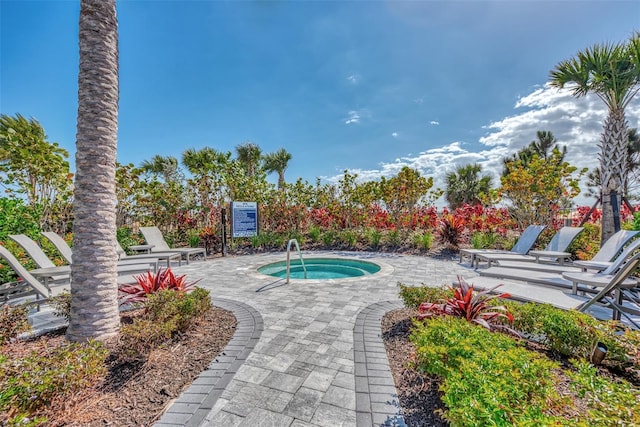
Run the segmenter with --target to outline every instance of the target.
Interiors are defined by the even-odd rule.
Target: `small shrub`
[[[371,228],[367,230],[366,229],[365,235],[368,243],[373,249],[377,249],[380,245],[382,238],[382,233],[376,228]]]
[[[352,248],[356,246],[357,240],[357,236],[355,232],[351,230],[345,230],[340,234],[340,238],[341,242],[347,246],[348,248]]]
[[[391,229],[386,235],[386,243],[390,246],[395,248],[400,246],[402,243],[402,238],[398,229]]]
[[[474,232],[471,238],[471,244],[474,249],[488,249],[497,248],[499,245],[500,237],[497,233],[487,232]]]
[[[571,244],[566,252],[570,252],[574,258],[581,260],[591,260],[600,249],[601,234],[600,227],[597,225],[585,222],[583,231],[581,232]]]
[[[319,227],[315,226],[311,226],[309,229],[309,238],[310,238],[312,242],[318,242],[320,238],[321,234],[321,230]]]
[[[449,214],[447,215],[443,215],[440,221],[440,225],[438,231],[441,241],[449,247],[458,248],[463,239],[466,226],[464,218]]]
[[[400,288],[399,296],[403,301],[405,306],[409,308],[416,309],[424,302],[438,302],[453,297],[453,290],[449,287],[442,286],[438,287],[420,286],[407,286],[402,284],[398,284]]]
[[[640,426],[640,389],[632,386],[625,380],[612,381],[599,375],[596,368],[584,361],[573,361],[576,372],[567,372],[572,380],[571,384],[579,397],[587,399],[589,408],[583,415],[588,425],[599,426]]]
[[[422,233],[418,233],[413,236],[413,242],[416,247],[422,250],[426,251],[430,249],[433,243],[433,235],[430,231],[426,231]]]
[[[58,295],[51,298],[49,300],[54,309],[54,315],[58,317],[63,317],[69,320],[71,311],[71,295],[69,291],[64,291]]]
[[[133,277],[137,280],[135,284],[122,285],[118,288],[121,293],[120,300],[120,305],[145,302],[150,294],[163,290],[171,290],[181,292],[187,292],[191,291],[197,282],[188,283],[186,279],[186,275],[176,276],[170,268],[161,269],[156,274],[149,272]]]
[[[31,326],[28,320],[28,307],[24,305],[13,306],[9,305],[0,306],[0,346],[11,339],[16,338],[20,333],[31,331]]]
[[[209,291],[197,287],[192,293],[177,292],[170,290],[162,290],[149,295],[143,316],[135,319],[132,323],[122,327],[120,333],[120,343],[124,353],[119,356],[125,358],[138,359],[143,358],[153,349],[172,339],[176,334],[187,330],[194,320],[211,309],[211,303]]]
[[[501,285],[486,290],[474,293],[473,285],[469,284],[460,277],[458,279],[459,286],[453,289],[454,295],[443,303],[425,302],[421,303],[419,307],[420,314],[417,318],[422,319],[435,315],[445,315],[463,318],[469,322],[476,323],[488,329],[495,327],[498,319],[503,317],[513,322],[513,317],[509,311],[502,305],[489,305],[489,302],[498,298],[507,298],[511,295],[505,293],[498,295],[490,295],[491,292]]]
[[[608,348],[606,363],[616,362],[617,363],[628,364],[634,349],[633,338],[629,342],[627,337],[633,337],[633,333],[619,334],[617,322],[606,322],[600,321],[587,314],[572,310],[563,310],[547,304],[531,303],[526,303],[514,307],[513,312],[514,319],[513,327],[548,347],[552,351],[567,357],[578,357],[588,360],[593,347],[598,342],[604,343]]]
[[[23,357],[10,359],[4,356],[0,357],[0,413],[15,414],[19,417],[23,418],[31,412],[44,407],[55,401],[61,401],[76,394],[82,390],[95,385],[106,373],[104,362],[108,352],[97,342],[90,342],[86,344],[67,344],[63,346],[50,349],[43,349]],[[38,354],[44,350],[46,354]]]
[[[334,242],[336,239],[336,233],[332,230],[326,230],[322,235],[322,241],[325,246],[331,246]]]

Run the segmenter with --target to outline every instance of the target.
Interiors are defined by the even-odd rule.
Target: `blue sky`
[[[443,176],[457,166],[479,161],[488,173],[499,174],[501,158],[530,143],[537,130],[550,130],[569,149],[569,158],[576,166],[596,166],[599,135],[606,110],[596,98],[576,100],[564,92],[545,86],[550,70],[562,60],[595,43],[623,41],[640,28],[640,1],[147,1],[119,0],[120,70],[119,162],[138,164],[156,154],[180,157],[185,149],[209,146],[221,151],[234,151],[236,146],[247,141],[255,142],[267,153],[283,147],[293,155],[286,176],[288,182],[300,177],[314,183],[317,177],[332,183],[346,168],[368,180],[391,175],[406,165],[417,168],[441,185]],[[33,116],[43,125],[50,141],[58,142],[74,156],[77,106],[78,34],[79,1],[16,1],[0,0],[0,113]],[[627,111],[630,127],[640,127],[640,100],[636,100]]]

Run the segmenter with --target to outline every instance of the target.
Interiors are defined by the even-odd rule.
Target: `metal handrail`
[[[286,283],[290,283],[290,252],[292,243],[294,244],[299,256],[304,273],[304,279],[307,279],[307,272],[298,242],[296,239],[290,239],[288,242],[287,247],[286,270]]]

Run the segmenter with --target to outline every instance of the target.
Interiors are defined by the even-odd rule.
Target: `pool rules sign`
[[[232,237],[252,237],[258,235],[258,209],[257,202],[231,202],[231,221]]]

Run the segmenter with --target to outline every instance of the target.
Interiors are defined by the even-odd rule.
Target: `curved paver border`
[[[263,319],[257,310],[247,304],[232,300],[212,298],[212,305],[231,311],[237,319],[237,325],[235,333],[225,348],[211,364],[198,377],[171,405],[154,425],[158,427],[197,426],[201,424],[225,389],[239,368],[245,361],[257,343],[264,328]]]
[[[353,332],[354,336],[355,389],[356,393],[356,423],[358,427],[373,426],[406,426],[402,413],[395,385],[390,369],[382,337],[381,321],[386,312],[405,307],[401,301],[387,301],[373,304],[361,310],[357,316]]]

